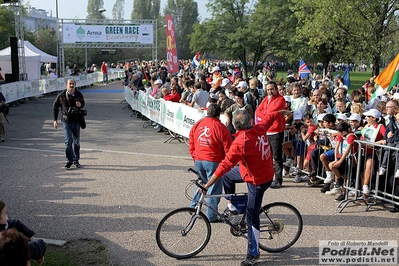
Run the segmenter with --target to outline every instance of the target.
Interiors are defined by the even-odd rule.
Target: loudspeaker
[[[12,74],[16,77],[17,81],[19,77],[19,68],[18,49],[18,39],[15,37],[10,37],[11,56],[11,66]]]
[[[11,73],[5,73],[5,83],[9,83],[18,81],[18,77],[15,75]]]

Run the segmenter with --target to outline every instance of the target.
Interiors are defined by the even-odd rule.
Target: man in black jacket
[[[85,104],[84,98],[81,92],[75,90],[76,84],[75,80],[69,79],[66,84],[67,89],[58,94],[54,102],[53,107],[53,118],[54,120],[53,125],[56,130],[58,128],[58,124],[57,120],[60,107],[61,109],[62,117],[61,119],[64,131],[65,151],[67,159],[67,163],[64,168],[69,170],[73,164],[76,168],[80,168],[81,166],[79,162],[80,156],[80,131],[82,119],[84,119],[80,112],[81,108],[83,108]]]

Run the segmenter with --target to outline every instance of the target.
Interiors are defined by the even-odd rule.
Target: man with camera
[[[77,168],[82,167],[79,163],[80,155],[80,128],[84,129],[85,127],[84,116],[86,111],[81,109],[85,104],[84,98],[81,92],[75,90],[76,84],[75,80],[71,79],[68,79],[65,90],[58,94],[53,104],[53,116],[54,120],[53,125],[56,130],[58,128],[58,124],[57,120],[60,107],[61,109],[62,117],[61,119],[64,131],[65,151],[67,159],[67,164],[65,165],[65,169],[69,170],[73,164]]]

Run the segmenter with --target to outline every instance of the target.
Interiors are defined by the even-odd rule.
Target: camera
[[[75,107],[70,107],[68,110],[68,115],[77,115],[78,113],[78,109]]]

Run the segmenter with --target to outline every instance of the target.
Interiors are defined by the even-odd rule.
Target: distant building
[[[56,29],[57,25],[57,21],[56,17],[53,17],[51,11],[49,12],[43,9],[37,9],[34,7],[29,7],[26,11],[26,16],[22,17],[25,24],[27,30],[32,31],[36,31],[40,28],[45,28],[46,26],[50,28]]]

